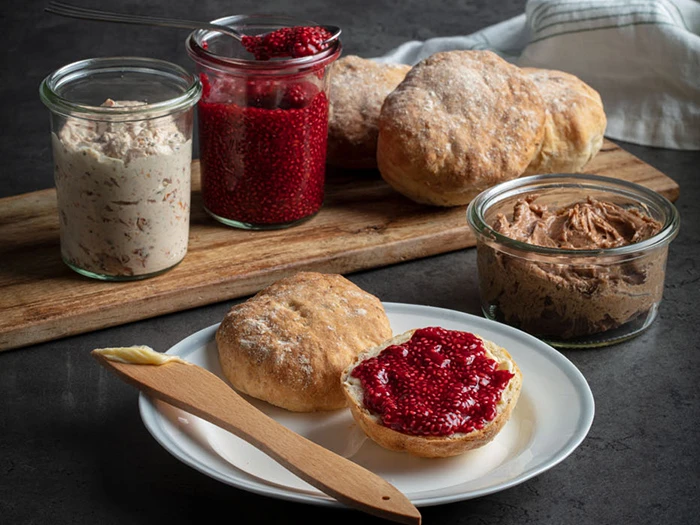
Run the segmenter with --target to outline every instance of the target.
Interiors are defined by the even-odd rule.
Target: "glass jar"
[[[80,274],[97,279],[118,281],[140,279],[159,274],[177,265],[187,253],[189,229],[191,156],[194,106],[201,95],[201,85],[198,79],[177,65],[155,59],[134,57],[90,58],[65,66],[48,76],[40,86],[40,98],[50,110],[53,160],[60,228],[61,253],[65,264]]]
[[[192,33],[187,41],[187,51],[194,61],[204,89],[198,108],[199,138],[203,202],[208,213],[217,220],[229,226],[247,229],[272,229],[292,226],[313,216],[319,211],[323,203],[329,103],[329,67],[341,54],[341,45],[338,39],[326,49],[314,55],[297,58],[277,58],[269,60],[255,60],[236,39],[215,31],[199,30]],[[261,35],[284,27],[317,26],[315,22],[261,15],[223,17],[213,22],[231,27],[246,35]]]
[[[676,208],[664,197],[645,187],[619,179],[583,174],[553,174],[531,176],[505,182],[483,192],[470,203],[467,210],[468,223],[476,234],[478,275],[482,309],[485,317],[517,327],[555,346],[563,348],[580,348],[604,346],[631,338],[647,328],[656,317],[663,293],[668,246],[678,233],[680,219]],[[534,237],[536,230],[516,221],[514,216],[524,217],[534,208],[533,216],[538,216],[543,205],[552,210],[571,207],[588,199],[616,205],[628,213],[653,219],[655,234],[631,243],[594,249],[564,249],[516,240],[497,231],[496,223],[522,224],[521,230]],[[571,217],[580,224],[598,221],[598,216]],[[611,220],[624,227],[626,219],[611,215]],[[517,204],[528,207],[514,212]],[[593,229],[605,230],[605,225]]]

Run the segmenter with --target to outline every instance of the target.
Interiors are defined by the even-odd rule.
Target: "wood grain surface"
[[[118,283],[101,282],[80,276],[65,266],[60,256],[55,190],[50,189],[0,200],[0,350],[7,350],[253,294],[274,281],[302,269],[344,274],[470,247],[475,244],[475,239],[466,223],[466,206],[446,209],[418,205],[398,194],[382,181],[377,172],[328,172],[325,206],[314,218],[293,228],[273,231],[243,231],[225,226],[213,220],[203,211],[199,187],[199,165],[196,160],[193,164],[193,185],[191,227],[188,253],[182,263],[167,273],[147,280]],[[632,181],[648,187],[675,201],[679,194],[679,187],[672,179],[607,140],[600,152],[584,171]]]

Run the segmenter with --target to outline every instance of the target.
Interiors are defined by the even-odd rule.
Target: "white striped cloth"
[[[603,100],[608,120],[606,137],[649,146],[700,151],[700,3],[693,0],[529,0],[524,14],[467,36],[440,37],[422,42],[410,41],[375,60],[382,62],[398,62],[412,65],[438,51],[458,49],[490,49],[517,65],[562,70],[576,75],[599,92]]]

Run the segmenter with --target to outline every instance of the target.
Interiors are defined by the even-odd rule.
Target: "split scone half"
[[[509,419],[519,397],[522,385],[522,374],[512,357],[505,349],[474,334],[432,327],[408,331],[362,353],[343,371],[341,382],[355,420],[368,437],[384,448],[429,458],[454,456],[485,445],[494,439]]]

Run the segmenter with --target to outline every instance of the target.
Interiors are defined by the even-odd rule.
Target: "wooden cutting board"
[[[107,283],[82,277],[65,266],[60,258],[58,224],[54,189],[0,199],[0,350],[16,348],[252,294],[274,281],[302,269],[343,274],[470,247],[475,244],[475,239],[466,223],[465,207],[442,209],[415,204],[395,192],[381,180],[377,172],[329,172],[326,201],[320,213],[310,221],[290,229],[252,232],[229,228],[209,218],[203,210],[199,188],[199,163],[193,163],[193,192],[189,251],[183,262],[171,271],[148,280],[122,283]],[[606,142],[598,156],[586,167],[586,171],[636,182],[675,200],[679,194],[679,187],[673,180],[610,142]]]

